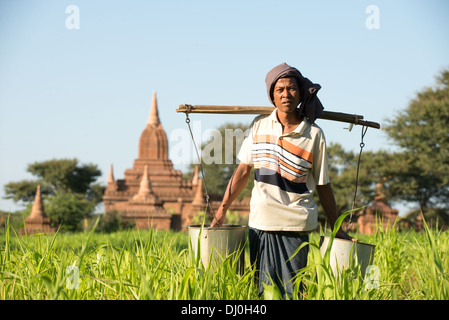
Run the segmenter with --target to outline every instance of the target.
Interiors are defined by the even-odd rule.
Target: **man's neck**
[[[283,132],[283,134],[286,134],[292,131],[302,122],[303,118],[302,116],[299,116],[298,111],[297,109],[289,113],[283,112],[278,109],[277,110],[276,114],[278,119],[282,126]]]

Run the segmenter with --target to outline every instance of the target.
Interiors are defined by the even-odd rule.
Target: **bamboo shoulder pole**
[[[200,113],[223,114],[270,114],[274,109],[274,107],[258,106],[231,106],[209,105],[195,105],[181,104],[175,112],[182,113]],[[380,124],[375,122],[363,120],[365,118],[361,115],[351,114],[328,111],[324,111],[320,118],[323,119],[355,124],[380,129]]]

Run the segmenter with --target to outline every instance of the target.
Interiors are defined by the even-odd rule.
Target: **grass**
[[[188,237],[186,233],[149,230],[130,230],[106,234],[94,233],[94,229],[87,233],[69,234],[43,234],[23,236],[17,235],[7,221],[4,234],[0,236],[0,300],[99,300],[142,300],[146,299],[165,300],[252,300],[281,298],[276,287],[265,286],[265,296],[259,297],[254,279],[254,271],[249,264],[248,245],[245,250],[245,269],[243,274],[237,273],[235,264],[229,256],[217,269],[204,268],[198,259],[188,250]],[[426,224],[424,232],[397,232],[393,229],[385,231],[379,230],[372,236],[356,235],[362,240],[376,245],[374,261],[377,273],[368,274],[364,280],[357,269],[344,271],[340,276],[335,276],[330,268],[328,255],[322,257],[318,246],[320,234],[314,233],[310,235],[309,258],[308,266],[299,272],[295,284],[304,283],[304,290],[292,299],[379,300],[392,300],[401,299],[420,300],[449,300],[449,263],[447,253],[449,249],[449,233],[429,229]],[[378,280],[375,287],[368,285],[373,277]]]

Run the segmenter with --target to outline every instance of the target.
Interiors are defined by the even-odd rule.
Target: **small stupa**
[[[206,205],[205,197],[204,196],[202,190],[202,186],[203,182],[201,177],[200,179],[197,174],[199,173],[196,169],[195,172],[194,177],[196,189],[194,197],[191,204],[191,208],[188,214],[183,218],[185,219],[181,222],[185,225],[190,225],[192,222],[194,216],[200,213],[205,211]]]
[[[52,233],[56,231],[56,228],[52,228],[50,222],[52,221],[46,216],[41,196],[40,185],[38,185],[37,188],[35,198],[30,215],[25,219],[25,228],[20,229],[21,234],[25,234],[47,233]]]
[[[133,220],[138,229],[148,228],[150,224],[153,228],[169,230],[170,226],[171,220],[171,215],[163,206],[163,201],[161,201],[153,191],[151,185],[148,175],[148,165],[145,164],[138,192],[129,200],[128,205],[127,215],[125,216],[126,220]]]
[[[376,192],[374,197],[374,201],[367,207],[359,213],[359,216],[357,221],[360,233],[365,234],[373,234],[378,227],[384,230],[388,228],[392,228],[398,218],[398,210],[393,208],[388,204],[386,196],[383,190],[383,185],[379,183],[376,186]]]

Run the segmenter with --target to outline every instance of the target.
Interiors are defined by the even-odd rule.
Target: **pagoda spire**
[[[145,165],[144,170],[140,184],[139,188],[138,193],[133,196],[132,200],[135,201],[149,201],[153,203],[157,203],[161,202],[159,200],[152,190],[150,181],[148,177],[148,165]]]
[[[139,189],[138,194],[138,196],[143,197],[147,196],[152,194],[152,192],[149,179],[148,178],[148,165],[145,165],[144,170],[144,172],[141,180]]]
[[[145,127],[140,137],[139,143],[138,156],[138,160],[161,160],[165,161],[168,160],[168,142],[166,134],[159,119],[158,113],[158,109],[156,97],[156,92],[154,92],[153,97],[153,102],[151,108],[149,117]]]
[[[198,167],[199,166],[195,166],[194,173],[192,179],[192,186],[194,186],[198,185],[199,176]]]
[[[160,124],[160,120],[159,119],[157,101],[156,96],[156,92],[154,91],[153,93],[152,104],[149,117],[147,123],[147,125],[154,125],[156,126]]]
[[[107,182],[109,184],[114,183],[115,179],[114,178],[113,170],[113,166],[111,163],[110,168],[108,179]]]
[[[194,197],[192,203],[193,206],[197,206],[201,207],[205,205],[205,200],[202,191],[202,178],[198,178],[197,186]]]
[[[41,196],[40,185],[38,185],[37,188],[34,202],[32,207],[31,214],[27,217],[26,221],[32,222],[33,221],[38,221],[40,222],[45,221],[48,219],[45,214],[44,209],[44,208]]]

